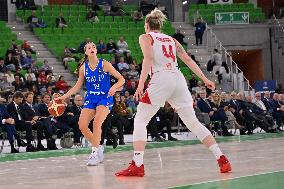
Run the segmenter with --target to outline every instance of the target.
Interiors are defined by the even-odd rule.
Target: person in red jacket
[[[68,85],[64,79],[64,76],[60,76],[57,82],[56,83],[56,88],[60,91],[64,91],[65,93],[68,89]]]

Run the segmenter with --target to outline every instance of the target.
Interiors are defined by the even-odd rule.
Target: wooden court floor
[[[254,140],[235,140],[218,143],[223,151],[229,158],[233,167],[233,172],[228,174],[220,174],[214,157],[202,144],[186,145],[170,145],[166,147],[151,148],[146,151],[145,158],[146,176],[143,178],[118,178],[113,175],[116,171],[127,166],[132,156],[132,152],[129,145],[128,150],[120,151],[114,151],[105,154],[105,162],[95,167],[86,167],[86,160],[89,154],[76,154],[65,156],[60,155],[52,157],[27,158],[26,160],[6,161],[0,163],[0,189],[89,189],[148,189],[171,188],[203,188],[218,189],[240,188],[258,189],[262,188],[277,189],[284,188],[284,136],[279,137],[270,137]],[[3,161],[6,157],[1,157]]]

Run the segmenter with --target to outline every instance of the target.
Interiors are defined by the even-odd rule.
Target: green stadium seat
[[[122,22],[122,17],[120,16],[114,16],[114,22]]]
[[[113,16],[105,16],[104,19],[105,22],[113,22]]]

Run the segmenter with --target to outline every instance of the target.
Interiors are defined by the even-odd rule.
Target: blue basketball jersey
[[[110,74],[103,71],[103,60],[101,59],[100,58],[96,68],[93,71],[89,66],[89,64],[87,60],[84,64],[84,72],[86,83],[87,96],[107,96],[110,88],[111,87],[110,80]]]

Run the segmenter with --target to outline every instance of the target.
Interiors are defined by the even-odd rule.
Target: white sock
[[[224,155],[223,154],[220,149],[218,145],[219,144],[214,144],[210,146],[209,149],[215,156],[217,160],[221,157],[220,156]]]
[[[96,153],[98,150],[98,148],[96,147],[92,147],[92,153]]]
[[[133,161],[134,161],[137,167],[140,167],[143,163],[143,161],[144,151],[134,151]]]

